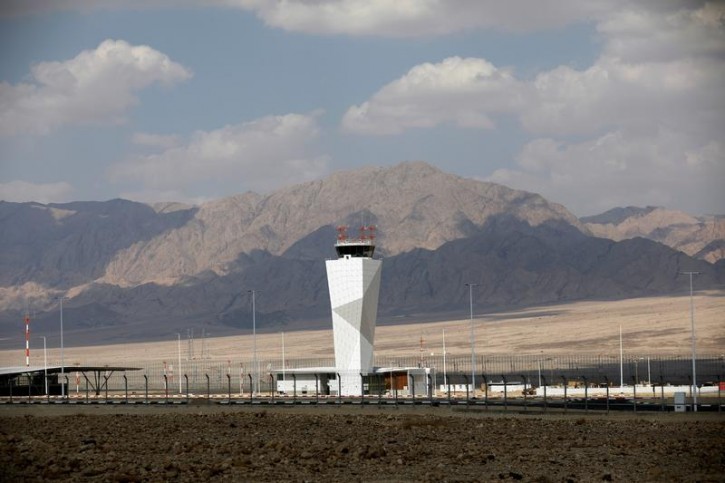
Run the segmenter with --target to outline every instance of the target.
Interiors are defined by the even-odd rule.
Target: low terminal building
[[[432,396],[431,391],[434,391],[435,371],[431,368],[407,367],[375,367],[368,373],[348,374],[344,377],[337,377],[340,375],[334,367],[320,367],[318,368],[290,369],[283,372],[279,370],[275,375],[277,393],[285,395],[360,396],[387,396],[395,394],[399,396]],[[355,387],[360,388],[358,393],[349,393],[349,387],[343,388],[344,381],[355,381]]]

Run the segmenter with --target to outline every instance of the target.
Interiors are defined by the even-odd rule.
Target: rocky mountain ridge
[[[579,219],[593,235],[618,241],[638,237],[642,237],[659,242],[690,255],[713,263],[725,258],[725,215],[692,216],[684,212],[649,206],[645,208],[633,207],[615,208],[599,215]]]
[[[322,180],[292,186],[264,196],[250,192],[193,207],[175,203],[148,205],[121,200],[47,205],[0,202],[0,223],[7,228],[0,233],[0,334],[16,326],[27,306],[33,308],[36,327],[54,329],[57,318],[56,295],[70,296],[65,305],[68,323],[92,340],[161,338],[182,327],[208,325],[218,334],[247,327],[251,322],[247,290],[253,288],[261,293],[258,328],[330,317],[323,259],[334,257],[335,224],[375,224],[379,227],[378,254],[385,259],[380,304],[380,316],[446,313],[459,307],[466,295],[461,284],[478,282],[476,298],[489,309],[590,298],[619,298],[676,292],[682,288],[676,272],[685,269],[701,270],[700,288],[722,287],[725,265],[697,260],[663,245],[642,239],[615,241],[590,236],[605,223],[624,222],[632,215],[580,221],[563,207],[534,194],[450,175],[423,163],[405,163],[389,168],[372,168],[336,173]]]

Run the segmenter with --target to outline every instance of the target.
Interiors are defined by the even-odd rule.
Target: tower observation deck
[[[362,389],[360,375],[372,372],[374,340],[381,275],[382,260],[372,259],[375,249],[375,226],[362,226],[358,238],[352,239],[347,236],[347,226],[339,226],[335,247],[338,259],[326,261],[326,267],[332,314],[336,369],[341,375],[341,392],[345,395],[358,395]]]

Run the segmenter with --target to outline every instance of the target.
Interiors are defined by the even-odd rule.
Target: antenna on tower
[[[347,240],[348,238],[347,232],[348,226],[346,225],[341,225],[337,226],[337,238],[338,242],[343,242]]]

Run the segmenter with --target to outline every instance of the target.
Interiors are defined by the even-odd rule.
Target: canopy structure
[[[121,371],[131,371],[140,370],[140,368],[119,366],[74,366],[28,366],[6,367],[0,368],[0,387],[10,386],[10,381],[20,376],[27,376],[30,380],[47,375],[52,377],[58,380],[62,373],[69,374],[76,372],[81,373],[97,396],[106,387],[108,379],[114,372]],[[61,385],[65,381],[58,381]]]

